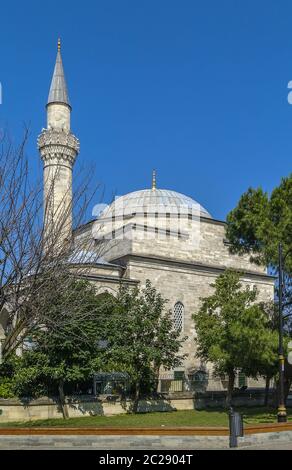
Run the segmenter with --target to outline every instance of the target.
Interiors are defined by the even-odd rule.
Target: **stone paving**
[[[22,449],[26,448],[45,449],[93,449],[137,449],[146,450],[155,449],[159,450],[168,449],[175,449],[179,450],[208,448],[228,448],[228,437],[224,436],[212,436],[208,437],[196,436],[135,436],[131,435],[127,436],[67,436],[58,436],[0,436],[0,449]]]
[[[276,443],[268,442],[264,445],[258,445],[245,447],[240,449],[241,450],[292,450],[292,442],[278,442]]]
[[[130,449],[141,450],[176,450],[229,449],[229,436],[168,436],[114,435],[95,436],[85,435],[69,435],[65,436],[51,435],[18,436],[4,435],[0,437],[0,450],[9,449],[64,449],[105,450],[109,449],[120,450]],[[287,449],[292,450],[292,431],[287,432],[252,434],[238,440],[240,449]]]

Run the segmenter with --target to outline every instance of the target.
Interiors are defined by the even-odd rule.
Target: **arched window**
[[[180,302],[176,302],[176,303],[174,306],[173,312],[173,316],[174,328],[178,331],[183,331],[184,325],[184,305]]]

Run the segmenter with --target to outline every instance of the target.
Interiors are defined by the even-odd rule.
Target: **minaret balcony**
[[[61,157],[69,161],[73,165],[76,157],[79,152],[80,146],[79,140],[73,134],[69,132],[60,132],[53,129],[44,129],[38,138],[38,148],[40,152],[42,158],[44,162],[53,159],[57,156]]]

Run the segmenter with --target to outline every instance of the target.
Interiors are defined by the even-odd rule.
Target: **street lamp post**
[[[279,394],[278,415],[277,413],[278,418],[278,422],[287,422],[287,414],[285,405],[284,392],[284,361],[283,338],[283,316],[282,293],[283,283],[282,260],[283,262],[282,255],[283,257],[282,250],[282,245],[280,242],[279,247]]]
[[[287,421],[287,414],[285,405],[284,386],[284,359],[283,336],[284,336],[283,329],[283,268],[285,260],[292,250],[289,250],[285,255],[283,260],[283,254],[282,245],[283,244],[279,243],[279,397],[278,412],[277,414],[279,423]]]

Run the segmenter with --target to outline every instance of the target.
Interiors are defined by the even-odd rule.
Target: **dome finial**
[[[152,174],[152,189],[153,191],[156,190],[156,171],[157,170],[153,169]]]
[[[62,39],[58,38],[58,47],[57,45],[58,49],[58,52],[60,52],[61,48],[61,40]]]

